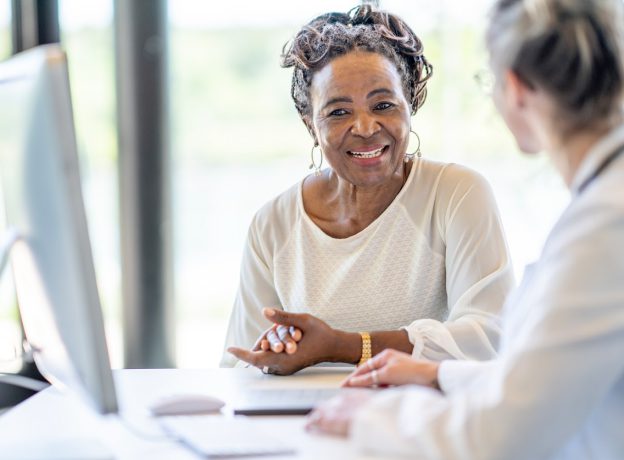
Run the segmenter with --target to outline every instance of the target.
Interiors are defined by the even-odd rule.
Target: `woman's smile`
[[[347,154],[350,155],[354,162],[363,166],[370,166],[378,164],[382,161],[382,157],[388,152],[389,146],[387,145],[374,145],[376,146],[364,147],[359,147],[352,150],[347,151]]]

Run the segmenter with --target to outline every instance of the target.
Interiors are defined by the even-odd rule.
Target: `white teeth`
[[[374,151],[368,152],[359,152],[351,151],[350,153],[354,156],[360,158],[372,158],[380,156],[383,150],[383,147],[379,149]]]

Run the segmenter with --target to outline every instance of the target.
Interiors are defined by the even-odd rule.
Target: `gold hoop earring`
[[[321,168],[323,161],[323,153],[318,144],[314,144],[311,151],[311,165],[310,163],[309,169],[314,169],[314,173],[317,177],[321,175]],[[320,157],[318,165],[316,163],[314,156],[314,151],[318,146],[319,150]]]
[[[410,133],[414,134],[416,136],[417,142],[417,146],[415,150],[413,152],[405,154],[404,162],[407,163],[412,160],[413,160],[415,156],[419,158],[421,158],[420,142],[420,139],[417,133],[411,129],[410,128]]]

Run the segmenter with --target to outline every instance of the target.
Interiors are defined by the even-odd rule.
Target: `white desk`
[[[37,443],[44,445],[69,439],[89,438],[98,440],[114,453],[116,459],[198,459],[195,454],[170,440],[149,441],[133,434],[114,416],[99,417],[76,396],[62,393],[54,388],[48,388],[0,416],[0,459],[11,458],[16,445]],[[243,369],[173,370],[124,370],[114,371],[117,393],[123,417],[143,432],[160,433],[160,429],[148,413],[146,407],[160,397],[177,393],[208,393],[231,402],[240,388],[271,388],[336,387],[348,372],[344,369],[334,368],[312,368],[290,377],[281,377],[261,374],[256,368]],[[261,420],[298,448],[297,455],[274,457],[279,459],[296,458],[337,459],[363,459],[368,457],[357,454],[348,442],[337,438],[308,434],[303,428],[305,417],[262,417]],[[218,417],[231,417],[226,408],[225,414]]]

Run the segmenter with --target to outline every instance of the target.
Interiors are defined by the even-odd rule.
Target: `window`
[[[0,372],[16,372],[21,368],[22,364],[21,360],[17,358],[21,353],[21,344],[22,338],[12,277],[8,267],[0,275]],[[0,60],[4,60],[11,55],[12,50],[11,29],[11,19],[10,0],[0,0]],[[4,209],[0,201],[0,240],[5,230]],[[0,138],[0,147],[2,140]]]
[[[239,264],[249,222],[258,207],[307,175],[312,143],[289,98],[291,71],[278,67],[281,46],[307,21],[327,11],[347,11],[355,1],[299,3],[235,1],[212,4],[178,0],[170,2],[175,235],[177,308],[178,314],[178,365],[183,366],[215,366],[220,358],[227,322],[238,284]],[[543,158],[528,158],[518,153],[512,139],[488,98],[476,86],[472,76],[487,62],[482,40],[488,1],[468,2],[381,1],[381,7],[401,15],[423,40],[427,56],[435,67],[427,101],[412,123],[422,142],[423,155],[438,160],[462,163],[479,171],[492,183],[504,220],[517,273],[538,254],[541,242],[566,197]]]
[[[260,2],[249,0],[209,2],[177,0],[168,2],[170,20],[171,142],[177,336],[177,362],[180,367],[209,367],[218,365],[229,315],[238,284],[240,261],[249,223],[257,208],[307,175],[312,143],[290,99],[290,70],[279,68],[281,46],[306,22],[325,11],[348,11],[358,0],[319,0],[315,2]],[[420,137],[423,155],[436,160],[462,163],[481,172],[491,182],[500,207],[517,273],[537,255],[547,232],[565,203],[566,193],[544,158],[529,158],[518,153],[512,138],[489,101],[474,83],[473,76],[487,61],[482,39],[488,0],[470,2],[381,0],[381,6],[403,17],[422,39],[427,57],[434,66],[426,103],[412,121]],[[113,0],[59,0],[62,40],[68,55],[86,209],[113,367],[122,365],[121,303],[113,24]],[[0,284],[0,366],[20,340],[14,298],[5,276]],[[9,0],[0,0],[0,58],[10,54]]]
[[[61,41],[68,55],[69,71],[84,199],[100,297],[104,315],[112,366],[121,367],[123,363],[121,308],[121,282],[120,267],[118,185],[117,174],[117,142],[113,16],[113,0],[95,0],[88,2],[77,0],[59,0],[59,10],[61,34]]]

